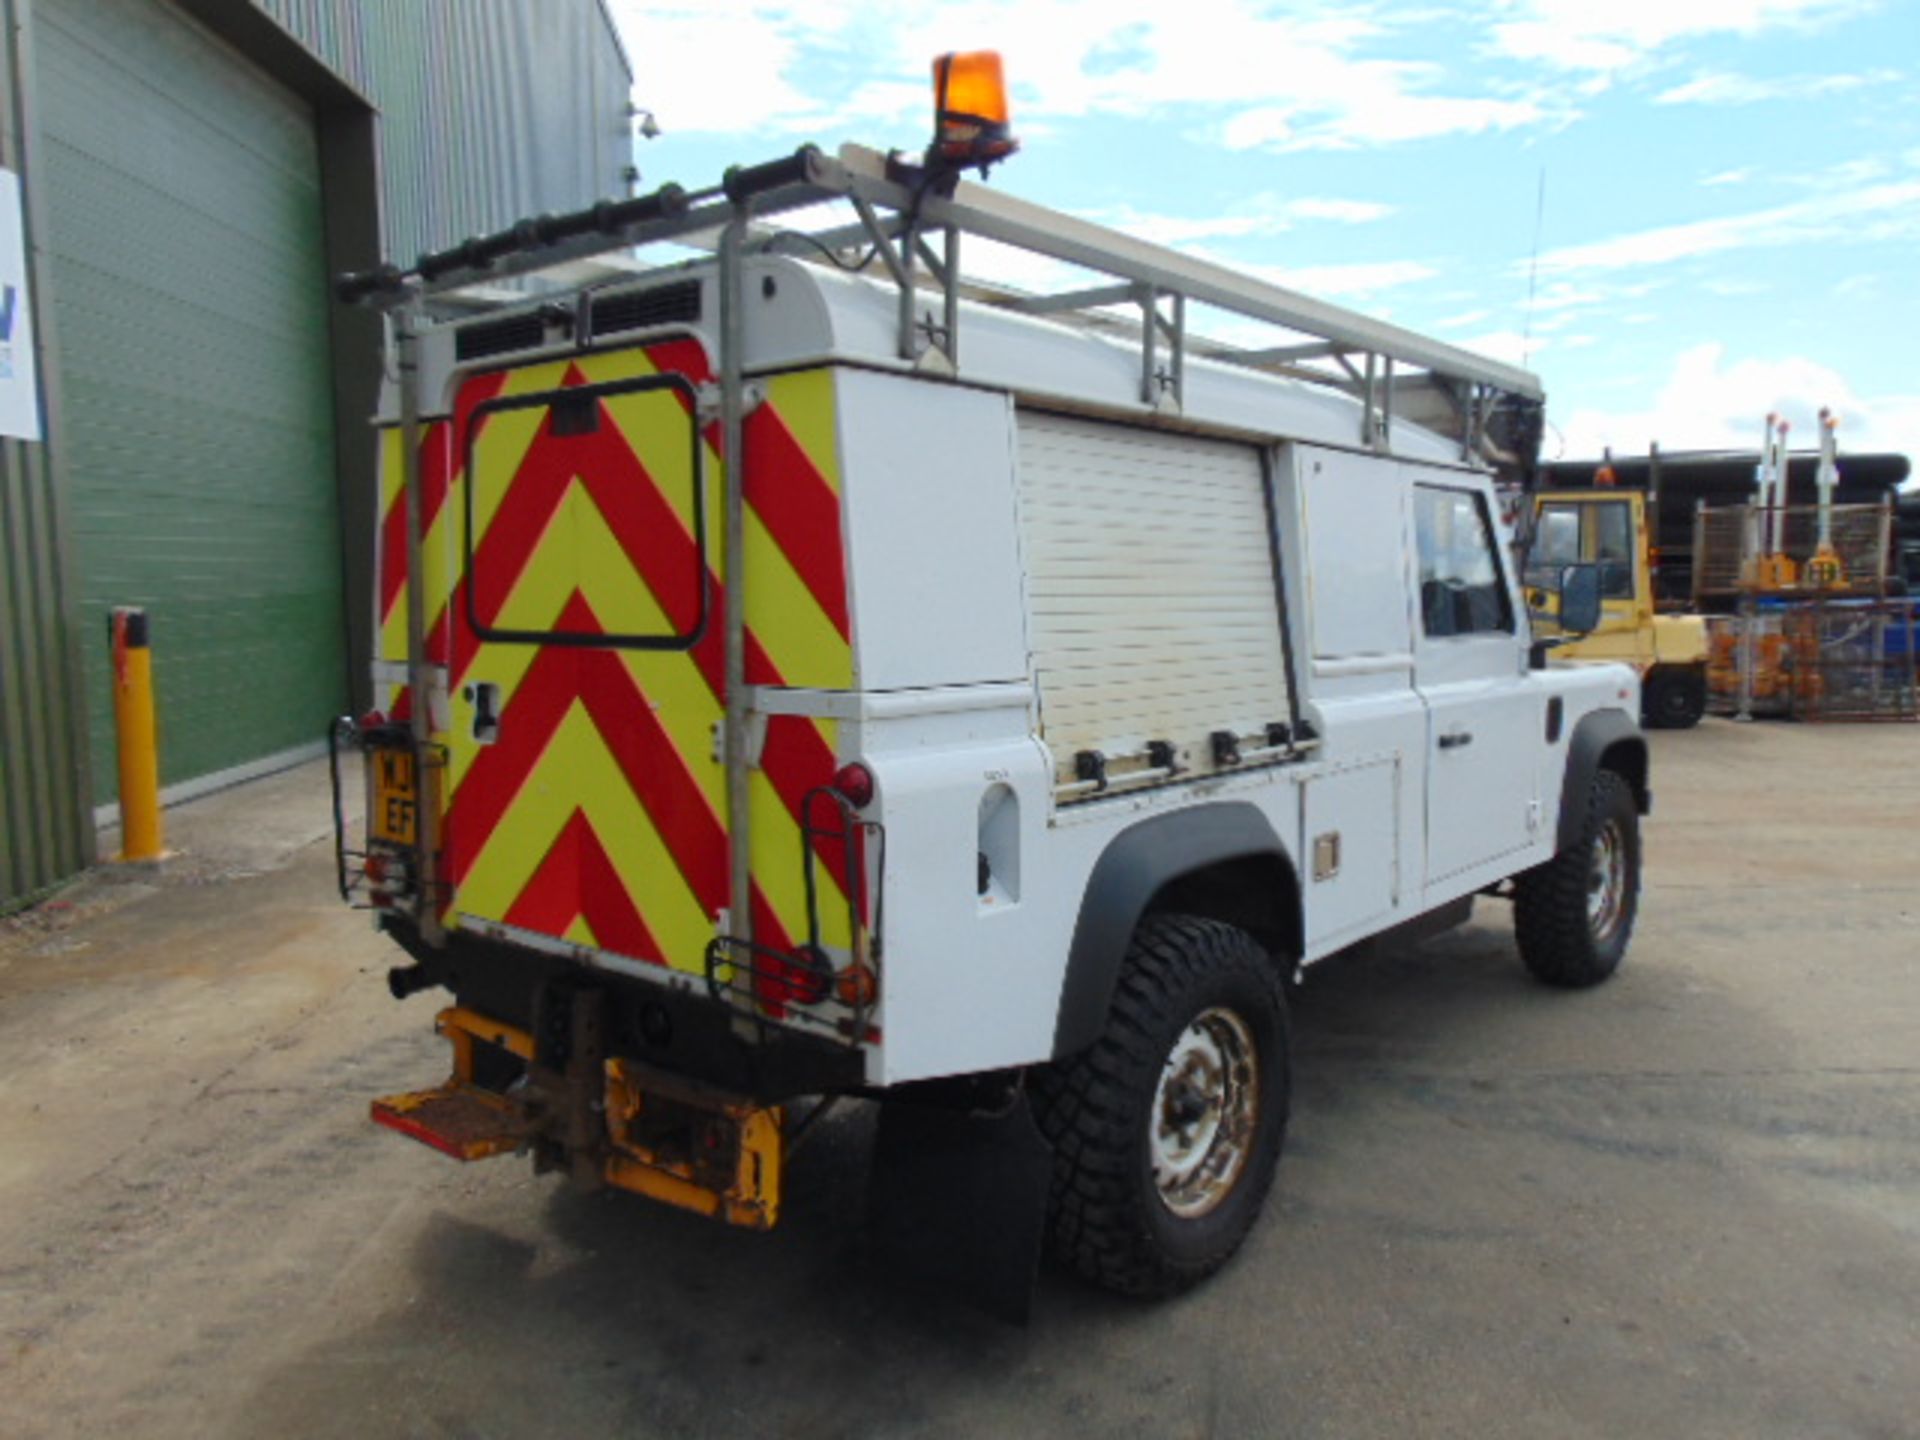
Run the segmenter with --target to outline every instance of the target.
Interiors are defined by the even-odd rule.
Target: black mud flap
[[[868,1239],[871,1258],[888,1273],[929,1284],[992,1316],[1021,1325],[1029,1319],[1044,1237],[1047,1198],[1053,1156],[1032,1115],[1024,1092],[1009,1107],[992,1115],[895,1100],[881,1105],[869,1195]]]

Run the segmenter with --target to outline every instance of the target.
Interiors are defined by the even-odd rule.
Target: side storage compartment
[[[1018,417],[1019,486],[1034,668],[1040,696],[1041,726],[1061,783],[1085,782],[1092,767],[1117,780],[1132,771],[1167,768],[1191,775],[1233,767],[1240,752],[1272,744],[1271,728],[1292,721],[1266,478],[1260,452],[1254,446],[1024,410]]]
[[[1398,858],[1401,762],[1395,755],[1354,763],[1310,778],[1300,786],[1302,813],[1302,878],[1308,947],[1320,948],[1379,928],[1397,908],[1402,880]]]

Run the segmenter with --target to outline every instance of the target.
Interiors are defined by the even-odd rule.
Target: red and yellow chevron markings
[[[728,898],[724,772],[715,755],[714,733],[724,714],[724,591],[720,555],[722,460],[713,426],[703,432],[709,537],[705,558],[694,544],[689,421],[678,389],[637,390],[601,397],[599,427],[585,434],[554,435],[545,407],[478,412],[486,400],[672,371],[700,384],[709,372],[700,346],[685,340],[474,378],[462,389],[455,424],[475,416],[472,476],[450,467],[442,484],[423,473],[423,499],[430,499],[428,658],[448,666],[452,694],[475,682],[499,687],[499,740],[482,746],[459,719],[448,736],[450,800],[444,834],[453,910],[696,972]],[[748,680],[756,685],[846,688],[852,681],[830,373],[777,376],[748,422]],[[785,948],[806,934],[800,814],[807,792],[829,780],[835,764],[833,722],[775,715],[750,783],[755,937]],[[483,641],[471,630],[462,584],[466,486],[473,486],[473,611],[491,629],[627,636],[689,633],[706,598],[708,627],[689,651]],[[823,941],[849,944],[840,843],[816,839]],[[404,636],[404,587],[382,566],[381,602]],[[465,442],[449,430],[439,442],[450,459]]]
[[[428,575],[428,614],[433,614],[443,604],[449,574],[446,562],[455,532],[446,522],[458,518],[448,515],[446,502],[453,488],[455,435],[464,434],[475,408],[503,393],[510,376],[506,371],[471,377],[460,389],[452,420],[430,421],[422,427],[419,464],[422,494],[422,537]],[[406,655],[406,588],[409,577],[401,431],[397,426],[384,429],[381,462],[381,516],[377,555],[376,600],[380,624],[380,658],[403,662]]]

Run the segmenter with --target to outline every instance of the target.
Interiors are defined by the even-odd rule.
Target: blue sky
[[[927,137],[928,59],[940,50],[993,47],[1004,53],[1023,150],[993,178],[1011,192],[1270,275],[1302,290],[1539,370],[1550,395],[1547,454],[1756,444],[1764,414],[1779,408],[1807,441],[1821,404],[1840,413],[1842,449],[1920,451],[1920,0],[1484,0],[1477,4],[1265,4],[1247,0],[1014,0],[1010,3],[664,3],[610,0],[636,69],[636,102],[654,110],[663,133],[637,150],[647,182],[710,183],[727,164],[782,154],[804,139],[917,148]],[[1050,277],[1014,270],[1002,278],[1039,284]]]

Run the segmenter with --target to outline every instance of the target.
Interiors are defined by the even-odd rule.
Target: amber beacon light
[[[933,63],[935,98],[935,132],[928,162],[963,168],[976,164],[985,167],[1012,154],[1018,147],[1010,131],[1010,114],[1001,58],[996,50],[941,54]]]

